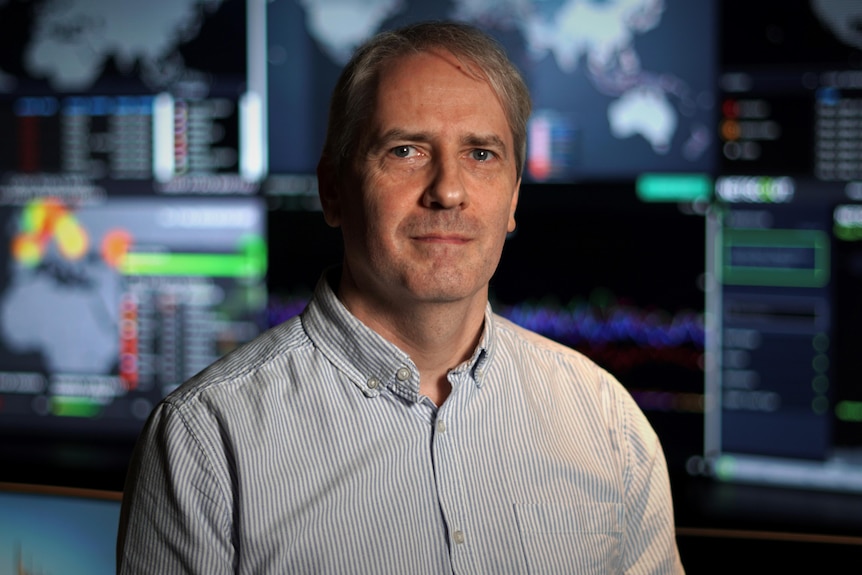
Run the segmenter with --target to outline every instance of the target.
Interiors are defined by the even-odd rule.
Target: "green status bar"
[[[643,202],[669,202],[709,200],[712,196],[713,184],[712,179],[704,174],[644,174],[638,177],[636,184],[636,194]]]
[[[262,238],[256,237],[245,240],[239,252],[230,254],[196,253],[130,253],[126,255],[120,267],[121,271],[124,275],[156,276],[200,276],[254,278],[262,277],[266,273],[267,261],[266,247]]]

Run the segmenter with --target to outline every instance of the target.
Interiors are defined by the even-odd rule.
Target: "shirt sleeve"
[[[629,574],[680,574],[684,573],[677,546],[671,489],[665,457],[659,439],[643,413],[629,394],[619,385],[619,396],[615,402],[619,411],[623,447],[622,452],[625,459],[623,479],[625,494],[624,573]]]
[[[117,541],[117,574],[194,573],[213,575],[233,573],[235,552],[230,517],[229,479],[219,477],[200,440],[189,426],[179,410],[167,402],[159,405],[149,419],[139,439],[130,464],[124,495]]]

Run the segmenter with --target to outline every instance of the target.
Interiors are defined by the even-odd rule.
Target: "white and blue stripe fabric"
[[[618,381],[582,355],[494,315],[488,305],[482,339],[472,358],[450,371],[451,394],[439,408],[419,393],[419,375],[409,357],[350,314],[323,278],[306,310],[228,355],[182,385],[155,408],[140,438],[129,470],[118,539],[118,574],[410,574],[500,574],[683,573],[676,543],[667,467],[658,439],[634,401]]]

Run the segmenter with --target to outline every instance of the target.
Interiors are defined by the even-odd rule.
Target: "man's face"
[[[355,179],[346,178],[331,191],[322,190],[325,217],[330,224],[343,227],[345,253],[346,295],[373,306],[410,305],[422,302],[453,302],[472,298],[484,305],[489,281],[498,264],[507,231],[515,230],[514,215],[520,182],[517,177],[512,136],[503,108],[487,83],[463,72],[457,60],[448,51],[410,55],[391,64],[380,76],[376,105],[368,124],[367,147],[354,164]]]

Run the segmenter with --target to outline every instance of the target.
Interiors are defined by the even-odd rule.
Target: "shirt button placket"
[[[467,551],[465,546],[466,538],[465,532],[461,528],[465,510],[461,488],[461,474],[457,455],[457,451],[452,442],[452,426],[445,419],[438,416],[434,424],[436,435],[433,445],[433,452],[441,507],[450,528],[452,562],[456,572],[462,572],[466,566],[465,561],[469,562],[466,555]]]

